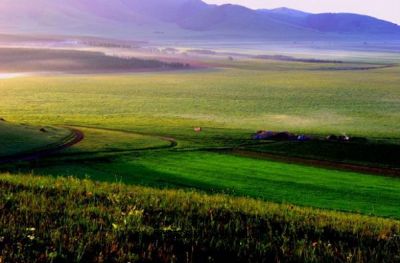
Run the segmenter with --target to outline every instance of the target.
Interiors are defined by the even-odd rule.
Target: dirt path
[[[257,152],[239,149],[225,148],[211,148],[207,149],[201,149],[204,150],[236,155],[243,157],[276,161],[286,163],[300,164],[310,166],[346,171],[385,176],[400,177],[400,169],[377,167],[373,167],[339,162],[309,159],[298,157],[292,157],[263,152]],[[84,139],[84,133],[77,128],[82,128],[120,132],[124,133],[135,134],[155,137],[165,141],[169,142],[169,146],[158,147],[154,149],[164,149],[173,148],[178,145],[177,140],[171,137],[124,130],[120,129],[102,128],[86,126],[71,126],[66,127],[71,131],[71,135],[66,138],[61,142],[51,145],[49,145],[45,148],[5,157],[0,157],[0,164],[4,164],[22,161],[27,161],[36,160],[41,158],[50,156],[56,153],[79,143]],[[120,152],[131,152],[134,150],[124,150]]]
[[[235,149],[222,147],[223,148],[218,148],[196,149],[202,151],[207,151],[222,152],[239,156],[259,159],[270,160],[287,163],[301,164],[316,167],[346,171],[385,176],[400,177],[400,169],[376,167],[365,166],[361,165],[329,161],[310,159],[298,157],[291,157],[268,153],[249,151],[239,149]],[[168,142],[171,144],[167,147],[162,148],[175,148],[178,144],[175,138],[169,137],[164,136],[138,132],[133,132],[120,129],[102,128],[86,126],[71,126],[72,127],[94,129],[120,132],[143,135],[148,136],[153,136]],[[180,149],[183,151],[185,149]],[[193,151],[192,149],[189,151]]]
[[[327,161],[294,157],[282,156],[274,154],[261,152],[256,152],[237,149],[232,150],[227,152],[229,153],[240,156],[259,159],[263,159],[277,161],[287,163],[301,164],[311,166],[339,170],[356,172],[377,175],[396,177],[400,177],[400,169],[384,168],[365,166],[355,164],[351,164],[338,162]]]
[[[68,148],[81,142],[84,138],[84,134],[80,130],[73,128],[68,128],[72,133],[61,142],[57,142],[57,143],[46,146],[46,148],[39,149],[28,152],[21,153],[10,156],[4,157],[0,157],[0,164],[6,164],[21,161],[30,161],[35,160],[52,155],[60,151]]]
[[[141,132],[137,132],[120,129],[106,128],[102,128],[93,126],[73,125],[69,125],[69,127],[81,128],[84,129],[101,130],[114,132],[118,132],[122,133],[147,136],[154,137],[159,139],[170,143],[171,144],[167,147],[158,147],[154,149],[156,149],[161,148],[159,149],[166,148],[172,148],[177,147],[178,143],[176,139],[171,137],[154,134],[147,133]],[[130,150],[123,150],[126,151],[132,151]]]

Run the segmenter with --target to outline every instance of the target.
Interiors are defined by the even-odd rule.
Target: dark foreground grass
[[[97,183],[87,180],[81,180],[70,178],[60,178],[6,175],[0,175],[0,261],[5,262],[222,262],[395,262],[400,261],[400,222],[388,219],[275,204],[243,198],[233,198],[222,195],[209,195],[178,190],[160,190],[116,184]]]

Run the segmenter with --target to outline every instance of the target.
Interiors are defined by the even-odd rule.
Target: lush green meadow
[[[119,158],[101,155],[97,155],[97,159],[76,160],[65,163],[58,158],[51,161],[44,161],[36,172],[45,175],[63,175],[76,176],[82,179],[89,178],[96,181],[117,182],[161,188],[183,189],[195,189],[208,193],[224,193],[237,196],[244,196],[281,203],[289,203],[298,205],[362,213],[400,219],[400,213],[398,205],[400,201],[400,180],[395,178],[346,172],[313,167],[240,157],[224,154],[194,151],[188,152],[173,152],[158,151],[145,153],[134,152]],[[29,172],[30,168],[19,169],[19,172]]]
[[[362,69],[381,65],[351,62],[347,64],[288,62],[264,60],[221,60],[204,61],[215,66],[204,70],[123,74],[32,76],[0,80],[0,114],[8,122],[0,122],[0,155],[47,147],[64,139],[68,131],[65,126],[81,130],[86,136],[82,142],[55,155],[35,161],[0,165],[0,188],[0,260],[57,262],[80,261],[150,261],[155,259],[164,262],[202,262],[225,259],[257,261],[286,258],[294,261],[319,262],[332,259],[348,262],[382,261],[393,262],[399,259],[398,251],[400,178],[344,171],[235,155],[232,149],[322,160],[395,169],[397,173],[400,165],[396,157],[400,152],[400,67],[395,65],[387,68]],[[252,134],[261,129],[303,133],[322,138],[329,134],[343,134],[368,138],[368,142],[342,144],[319,141],[304,143],[279,142],[271,143],[253,141]],[[24,174],[44,175],[49,177],[24,176]],[[51,179],[72,176],[79,179]],[[194,127],[202,127],[202,132],[195,132]],[[39,131],[45,125],[46,132]]]
[[[39,126],[21,125],[17,125],[12,123],[8,123],[5,119],[0,122],[0,158],[4,156],[8,156],[25,152],[33,151],[62,140],[69,135],[70,131],[62,128],[48,127]],[[41,131],[41,129],[45,129]]]
[[[399,221],[298,207],[291,205],[280,205],[243,198],[234,198],[222,195],[208,195],[178,190],[156,190],[152,188],[129,186],[121,184],[104,184],[91,181],[68,178],[53,179],[48,177],[22,176],[2,174],[0,178],[0,258],[6,262],[271,262],[398,262],[400,242],[398,234],[400,226]]]
[[[74,127],[85,133],[85,139],[74,147],[66,150],[66,154],[86,154],[103,152],[106,153],[115,153],[133,150],[150,149],[160,149],[169,147],[171,143],[165,139],[152,136],[148,136],[139,134],[120,131],[90,128],[78,127]]]
[[[27,77],[0,81],[0,89],[2,93],[0,100],[0,110],[4,116],[17,122],[88,124],[102,127],[121,128],[156,133],[187,134],[192,126],[209,126],[215,128],[234,128],[249,132],[259,129],[278,129],[316,133],[332,133],[336,132],[376,137],[384,137],[399,138],[399,107],[400,93],[398,86],[400,79],[400,67],[372,70],[351,71],[294,69],[290,70],[267,69],[257,70],[245,67],[241,69],[226,69],[165,73],[148,73],[128,75],[96,75],[45,77]],[[270,62],[264,62],[267,67]]]
[[[280,202],[400,218],[397,206],[399,199],[399,179],[374,176],[251,159],[223,154],[209,153],[203,151],[254,144],[250,134],[259,129],[284,130],[321,136],[333,133],[367,137],[371,140],[397,144],[400,139],[400,90],[398,84],[400,80],[400,67],[369,70],[333,70],[319,69],[305,63],[256,60],[252,61],[225,62],[224,68],[195,71],[101,75],[37,76],[0,80],[0,111],[5,118],[16,123],[30,123],[40,125],[63,125],[78,126],[86,135],[86,139],[80,144],[54,157],[39,162],[33,167],[29,164],[5,166],[2,170],[7,171],[54,175],[71,175],[106,181],[118,181],[149,186],[198,189],[209,192],[222,192]],[[194,133],[193,127],[203,126],[203,133]],[[84,128],[88,126],[99,128]]]

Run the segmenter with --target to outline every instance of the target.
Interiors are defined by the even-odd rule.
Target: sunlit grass
[[[253,131],[257,129],[276,129],[315,133],[344,133],[373,137],[386,137],[399,138],[400,128],[397,124],[399,118],[400,92],[398,88],[400,76],[398,67],[389,69],[362,71],[312,71],[305,69],[294,70],[289,72],[284,70],[248,70],[230,69],[206,72],[168,73],[152,73],[128,75],[40,77],[3,80],[0,84],[2,95],[0,99],[0,110],[7,117],[19,122],[88,124],[103,127],[120,127],[138,130],[150,130],[154,132],[177,132],[186,133],[185,127],[204,126],[243,129]]]
[[[400,91],[398,87],[400,76],[398,67],[365,71],[319,71],[297,66],[289,72],[264,62],[258,62],[256,71],[248,61],[238,69],[224,69],[205,71],[133,74],[129,75],[78,75],[47,77],[42,76],[0,80],[0,110],[5,118],[18,122],[66,125],[78,125],[117,129],[146,134],[136,135],[97,130],[83,129],[88,138],[68,152],[93,152],[91,163],[80,161],[65,163],[58,157],[34,169],[35,173],[62,175],[90,176],[93,180],[113,180],[122,177],[125,183],[194,188],[204,190],[233,191],[237,194],[277,201],[288,201],[303,205],[362,212],[386,216],[399,216],[394,208],[397,198],[396,192],[378,188],[397,184],[397,179],[380,178],[379,187],[372,185],[369,193],[349,185],[345,193],[339,191],[340,181],[324,180],[332,176],[360,179],[366,189],[371,182],[360,175],[321,170],[316,171],[310,183],[299,185],[299,181],[310,175],[308,169],[291,169],[282,163],[280,176],[290,178],[286,186],[268,183],[276,174],[267,171],[276,169],[273,163],[246,160],[229,156],[223,157],[198,153],[183,155],[179,158],[166,152],[157,156],[141,153],[129,154],[123,158],[101,159],[95,152],[102,151],[125,150],[158,147],[168,143],[159,139],[158,135],[172,137],[178,141],[178,150],[193,150],[214,147],[230,147],[251,142],[251,134],[258,129],[282,130],[324,135],[334,133],[342,133],[398,142],[400,131]],[[349,202],[353,193],[359,194],[358,202]],[[245,178],[251,173],[259,176],[246,182]],[[193,127],[203,127],[203,133],[194,133]],[[23,171],[31,171],[31,167],[17,167]],[[340,196],[348,197],[348,202],[340,202]],[[280,66],[291,67],[290,63],[279,62]],[[318,177],[318,173],[327,175],[323,180]],[[219,171],[221,165],[221,178],[213,171]],[[373,201],[364,196],[376,196]],[[224,162],[231,164],[235,169],[228,167]],[[320,190],[322,186],[329,188],[324,191]],[[255,167],[248,170],[249,163]],[[319,199],[319,193],[326,197]],[[217,164],[214,159],[221,160]]]

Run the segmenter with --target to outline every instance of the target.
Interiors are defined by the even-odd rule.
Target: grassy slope
[[[46,146],[60,141],[69,135],[70,132],[68,130],[60,128],[48,127],[45,128],[47,132],[44,133],[40,131],[40,127],[13,124],[1,121],[0,122],[0,156],[7,156],[19,153],[32,151],[32,150],[46,147]]]
[[[400,183],[399,178],[384,177],[309,167],[305,166],[239,157],[230,155],[205,152],[174,152],[158,151],[143,153],[132,153],[124,157],[106,158],[100,155],[93,159],[82,159],[71,160],[67,163],[56,159],[42,162],[42,168],[35,168],[35,173],[46,175],[71,175],[83,178],[90,178],[97,181],[115,182],[164,188],[183,189],[194,189],[210,193],[225,193],[238,196],[244,196],[281,203],[291,203],[299,205],[361,213],[400,219],[400,212],[398,208]],[[32,168],[19,166],[19,172],[29,172]]]
[[[111,164],[97,165],[90,170],[82,167],[81,177],[88,175],[94,179],[112,182],[116,180],[131,184],[139,184],[162,187],[183,188],[191,188],[209,192],[222,192],[242,196],[248,196],[278,202],[284,202],[316,207],[357,212],[382,216],[400,218],[398,206],[400,199],[400,180],[396,178],[391,178],[336,171],[297,165],[250,159],[227,155],[203,152],[181,153],[162,153],[146,154],[135,159],[126,158]],[[65,167],[55,167],[47,169],[48,174],[62,174],[58,171],[65,171]]]
[[[130,162],[131,166],[128,181],[132,176],[134,181],[147,181],[151,186],[158,183],[165,184],[171,184],[176,186],[197,188],[206,191],[210,189],[230,192],[238,195],[249,196],[279,202],[285,202],[308,206],[344,210],[400,218],[400,213],[398,206],[400,199],[400,180],[396,178],[389,178],[328,170],[297,165],[285,164],[237,157],[211,153],[182,153],[167,155],[156,155],[151,158],[143,157]],[[123,172],[126,171],[123,166],[116,170]],[[143,171],[139,167],[144,167]]]
[[[220,195],[210,196],[192,192],[161,190],[115,184],[101,184],[86,180],[45,178],[41,177],[8,175],[2,174],[0,179],[0,257],[6,262],[41,262],[45,261],[66,262],[113,262],[154,261],[169,262],[173,261],[210,262],[263,262],[267,259],[276,261],[285,260],[295,262],[331,262],[335,260],[342,262],[396,262],[399,258],[398,249],[400,245],[398,237],[400,226],[399,221],[343,213],[324,211],[287,205],[279,205],[243,198],[236,198]]]

